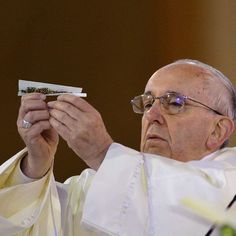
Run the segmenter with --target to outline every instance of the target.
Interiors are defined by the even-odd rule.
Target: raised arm
[[[58,142],[58,136],[57,132],[53,129],[49,122],[50,115],[48,109],[46,101],[45,103],[46,96],[42,94],[38,93],[32,93],[23,96],[21,101],[21,105],[19,111],[17,122],[18,131],[26,146],[28,150],[28,154],[23,160],[21,164],[22,171],[29,177],[34,178],[39,178],[45,175],[52,164],[53,159],[57,148]]]

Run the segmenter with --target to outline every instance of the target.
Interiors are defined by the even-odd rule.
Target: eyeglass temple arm
[[[205,107],[213,111],[217,114],[219,115],[223,115],[223,114],[212,108],[204,104],[199,101],[196,100],[189,97],[185,97],[188,99],[199,104],[200,104]]]

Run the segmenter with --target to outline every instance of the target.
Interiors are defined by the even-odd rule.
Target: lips
[[[158,140],[167,141],[165,139],[158,135],[154,134],[147,134],[146,138],[147,137],[146,139],[149,140]]]

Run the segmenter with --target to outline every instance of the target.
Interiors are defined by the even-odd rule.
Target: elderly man
[[[57,101],[46,103],[44,94],[35,93],[23,96],[17,123],[19,132],[26,145],[26,149],[17,154],[1,166],[0,214],[0,231],[2,235],[64,235],[68,236],[79,235],[111,235],[130,236],[159,235],[166,236],[179,235],[184,236],[205,235],[213,223],[196,216],[180,205],[183,198],[195,198],[225,208],[236,193],[236,148],[224,148],[234,129],[236,102],[236,94],[231,82],[219,71],[201,62],[190,60],[179,60],[160,69],[151,77],[147,84],[143,95],[135,97],[132,101],[134,111],[143,115],[142,122],[141,153],[113,142],[106,129],[99,113],[83,99],[70,95],[59,96]],[[52,167],[58,142],[58,134],[63,138],[79,157],[83,159],[91,168],[82,172],[80,176],[71,178],[63,184],[54,182]]]

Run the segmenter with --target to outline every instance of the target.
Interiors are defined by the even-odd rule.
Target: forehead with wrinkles
[[[150,91],[154,93],[159,93],[155,96],[159,96],[161,95],[169,90],[176,91],[188,96],[192,96],[195,98],[202,98],[206,100],[210,99],[212,104],[214,99],[219,93],[226,89],[224,87],[221,83],[212,72],[198,65],[185,63],[182,64],[178,63],[176,64],[171,64],[164,67],[160,69],[151,77],[146,86],[145,91]]]

